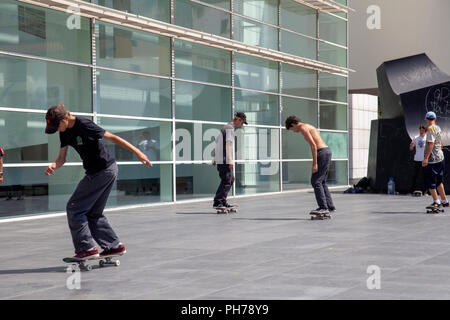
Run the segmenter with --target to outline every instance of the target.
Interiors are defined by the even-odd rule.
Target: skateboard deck
[[[311,219],[312,220],[322,220],[331,219],[331,215],[329,213],[327,214],[318,214],[310,213]]]
[[[63,258],[63,262],[72,264],[72,270],[75,271],[77,266],[80,270],[82,270],[91,271],[93,266],[93,265],[97,263],[93,261],[98,261],[98,265],[100,268],[105,266],[106,265],[110,265],[119,266],[121,262],[117,259],[113,259],[121,256],[124,254],[113,254],[115,255],[110,255],[98,257],[81,259],[79,258],[69,257]],[[89,262],[93,262],[92,264]]]
[[[437,209],[432,209],[426,208],[426,213],[429,214],[435,214],[444,213],[444,209],[443,208]]]
[[[237,213],[237,209],[238,207],[239,206],[235,205],[231,207],[219,207],[215,208],[217,213],[220,214],[227,214],[233,212],[233,213]]]

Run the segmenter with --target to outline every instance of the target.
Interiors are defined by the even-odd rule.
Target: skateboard
[[[331,215],[329,213],[327,214],[316,214],[310,213],[311,217],[311,220],[322,220],[331,219]]]
[[[422,191],[414,191],[413,194],[413,196],[418,197],[424,196],[423,195]]]
[[[91,271],[93,267],[93,265],[88,262],[98,260],[98,264],[100,268],[106,266],[104,265],[109,265],[120,266],[120,261],[118,260],[112,259],[123,255],[124,254],[113,254],[115,255],[110,255],[98,257],[82,259],[78,258],[70,257],[63,258],[64,263],[70,263],[72,267],[72,271],[74,272],[76,270],[77,266],[80,270]]]
[[[428,214],[435,214],[444,213],[444,209],[442,208],[436,209],[432,209],[426,208],[427,211],[425,212]]]
[[[217,214],[227,214],[232,212],[233,213],[237,213],[237,210],[238,206],[236,205],[231,206],[233,207],[215,207]]]

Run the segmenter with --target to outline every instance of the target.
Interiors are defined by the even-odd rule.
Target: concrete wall
[[[450,20],[448,16],[450,12],[450,0],[349,0],[349,6],[357,11],[349,14],[349,67],[357,71],[349,76],[349,90],[377,88],[376,69],[381,63],[385,61],[421,53],[425,53],[445,72],[450,74],[450,43],[448,33],[450,29]],[[377,5],[381,9],[380,13],[381,29],[368,30],[367,19],[371,16],[367,12],[367,8],[372,5]]]

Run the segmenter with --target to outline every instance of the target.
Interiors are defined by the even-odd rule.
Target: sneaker
[[[223,205],[222,204],[217,202],[218,203],[214,203],[213,206],[213,208],[223,207]]]
[[[442,206],[445,207],[449,207],[450,205],[450,203],[448,202],[446,203],[442,203]]]
[[[126,253],[125,245],[121,244],[116,248],[105,249],[100,255],[100,256],[117,255],[122,255]]]
[[[224,205],[224,207],[229,208],[234,208],[238,206],[236,205],[234,205],[227,203]]]
[[[90,259],[97,258],[99,257],[99,253],[97,248],[94,248],[90,250],[86,250],[79,253],[74,256],[74,258],[83,259]]]
[[[334,207],[332,208],[331,209],[330,207],[329,212],[332,213],[336,212],[336,208]]]
[[[430,210],[437,209],[441,209],[443,207],[442,203],[440,204],[438,204],[434,202],[433,203],[426,207],[426,209],[432,209]]]
[[[328,209],[323,209],[320,208],[316,209],[310,212],[310,214],[317,215],[323,215],[328,214],[330,213]]]

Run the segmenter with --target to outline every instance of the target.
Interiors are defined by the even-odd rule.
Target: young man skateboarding
[[[118,175],[118,167],[115,160],[105,147],[102,140],[104,138],[118,145],[135,153],[139,160],[147,167],[151,166],[149,159],[138,149],[123,139],[106,131],[88,119],[72,116],[62,103],[48,109],[46,116],[47,125],[45,130],[45,134],[52,134],[59,131],[61,146],[57,160],[46,168],[45,172],[47,176],[54,174],[56,169],[60,168],[66,161],[68,146],[72,146],[80,155],[86,174],[79,184],[66,206],[68,222],[76,254],[73,258],[87,259],[114,254],[123,254],[127,251],[111,227],[103,213],[108,197]],[[100,255],[93,240],[104,250]]]
[[[297,133],[301,133],[310,146],[313,160],[311,183],[314,189],[316,200],[319,207],[315,210],[311,211],[311,215],[321,215],[319,216],[327,215],[331,212],[335,212],[336,210],[326,183],[332,156],[332,152],[324,142],[321,137],[318,130],[310,124],[302,123],[300,119],[295,116],[289,116],[285,122],[286,129]]]
[[[241,127],[243,124],[247,124],[246,120],[246,116],[243,112],[239,112],[234,116],[233,120],[223,127],[220,134],[216,138],[216,142],[213,163],[214,167],[216,164],[221,181],[215,196],[213,206],[215,208],[227,208],[234,207],[227,203],[227,196],[234,182],[233,169],[234,165],[233,158],[235,128]]]
[[[448,207],[449,205],[445,193],[443,182],[445,163],[444,155],[442,149],[441,131],[440,127],[436,125],[436,115],[433,111],[426,114],[426,121],[429,126],[427,130],[426,137],[427,146],[422,164],[424,168],[424,175],[426,187],[428,188],[433,199],[433,203],[427,207],[427,209],[434,210],[439,210],[443,207]],[[439,201],[438,192],[441,199]]]
[[[411,192],[412,194],[418,191],[417,186],[417,180],[422,174],[423,176],[423,171],[422,162],[424,158],[426,142],[426,134],[427,128],[424,124],[419,127],[420,134],[413,139],[410,145],[410,151],[413,151],[415,148],[414,162],[414,166],[412,180],[412,185]],[[420,191],[425,195],[425,185]]]

